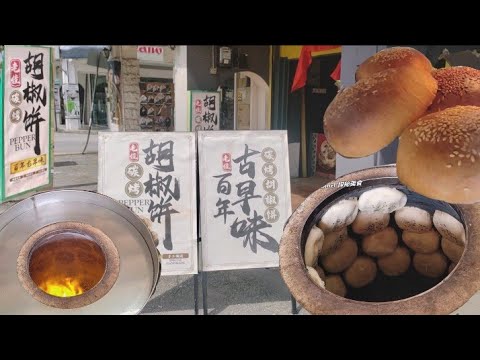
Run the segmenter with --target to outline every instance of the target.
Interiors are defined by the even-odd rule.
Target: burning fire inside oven
[[[35,284],[46,293],[58,297],[70,297],[79,295],[91,289],[101,281],[106,269],[106,260],[100,246],[96,244],[94,240],[86,234],[70,231],[53,233],[43,240],[38,241],[36,247],[32,250],[29,263],[29,272],[32,279]]]

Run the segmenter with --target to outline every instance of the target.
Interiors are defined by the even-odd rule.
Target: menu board
[[[174,131],[174,100],[173,83],[159,82],[140,82],[140,128],[145,131]]]

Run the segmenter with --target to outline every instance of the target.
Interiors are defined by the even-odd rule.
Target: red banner
[[[307,73],[310,66],[312,62],[312,58],[311,53],[313,52],[322,51],[339,48],[342,45],[310,45],[308,46],[303,46],[301,52],[299,59],[291,90],[293,92],[305,86],[307,78]]]

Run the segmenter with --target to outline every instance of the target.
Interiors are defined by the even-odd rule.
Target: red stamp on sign
[[[202,111],[202,101],[200,99],[196,99],[195,102],[195,112],[196,114],[200,114]]]
[[[135,142],[131,142],[129,146],[129,160],[133,162],[139,161],[139,144]]]
[[[21,86],[21,60],[19,59],[11,59],[10,64],[10,86],[14,88],[17,88]]]
[[[231,154],[229,153],[224,153],[222,156],[222,167],[224,171],[230,171],[232,170],[231,159]]]

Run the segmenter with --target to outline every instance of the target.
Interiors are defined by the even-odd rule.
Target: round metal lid
[[[17,203],[0,216],[0,314],[139,314],[154,292],[161,272],[160,258],[151,233],[143,221],[125,206],[106,196],[93,192],[73,190],[60,190],[41,193]],[[119,262],[119,271],[115,283],[108,292],[95,302],[79,308],[63,309],[46,305],[32,297],[22,284],[17,273],[17,260],[24,245],[31,236],[44,227],[61,222],[74,222],[86,224],[99,230],[109,238],[118,252]]]

